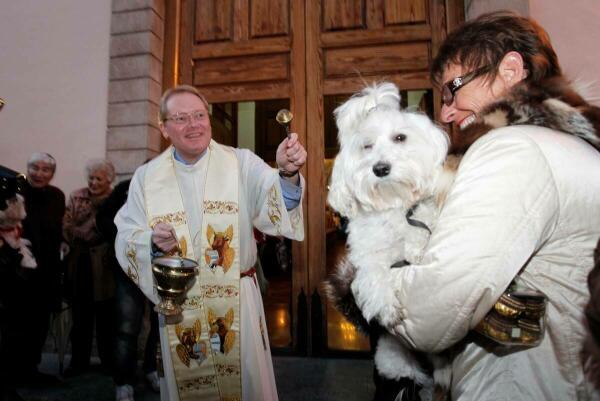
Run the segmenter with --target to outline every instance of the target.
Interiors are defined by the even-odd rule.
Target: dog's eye
[[[363,150],[369,150],[373,148],[373,144],[367,144],[363,145]]]
[[[404,134],[397,134],[394,138],[394,142],[404,142],[407,138],[408,137]]]

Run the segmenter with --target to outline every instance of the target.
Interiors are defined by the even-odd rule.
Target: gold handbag
[[[545,317],[547,298],[542,292],[512,285],[500,297],[493,307],[473,330],[483,335],[502,345],[534,347],[540,344],[543,338],[545,330]]]

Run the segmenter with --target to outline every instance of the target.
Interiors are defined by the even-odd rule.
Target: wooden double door
[[[433,90],[428,75],[429,63],[448,30],[463,20],[463,0],[167,0],[164,73],[165,84],[184,83],[198,87],[211,103],[261,101],[265,104],[287,104],[294,115],[291,127],[308,150],[308,161],[302,172],[306,179],[304,205],[306,241],[293,244],[293,264],[291,282],[292,349],[301,353],[315,354],[328,350],[327,336],[328,314],[321,284],[327,273],[327,244],[326,188],[327,184],[326,161],[334,156],[336,131],[329,112],[336,101],[360,89],[367,83],[384,80],[394,81],[402,90],[431,90],[435,112],[440,104],[439,93]]]

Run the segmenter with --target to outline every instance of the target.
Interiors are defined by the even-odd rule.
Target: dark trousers
[[[113,377],[117,386],[127,384],[134,385],[136,378],[138,338],[141,330],[146,305],[150,306],[150,329],[146,342],[143,363],[143,373],[149,373],[157,370],[156,359],[159,336],[158,331],[158,317],[151,304],[142,292],[124,272],[118,271],[115,275],[116,293],[115,312],[117,327],[114,361],[114,373]]]
[[[21,351],[28,353],[24,339],[27,329],[22,324],[26,323],[20,309],[9,307],[0,310],[0,383],[1,387],[14,385],[15,380],[20,380],[30,366],[30,359],[27,355],[24,359]]]
[[[30,280],[33,270],[23,270],[23,274],[12,276],[10,282],[2,283],[6,293],[2,295],[4,299],[0,308],[0,380],[6,384],[19,384],[26,381],[36,370],[41,358],[41,352],[48,332],[50,310],[33,288]]]
[[[90,362],[95,327],[96,341],[99,355],[103,368],[110,371],[112,366],[115,326],[113,311],[114,311],[114,299],[98,301],[94,300],[91,266],[88,258],[81,258],[77,268],[76,279],[72,301],[72,320],[73,324],[70,335],[72,348],[72,357],[70,367],[76,370],[86,369]]]
[[[32,370],[36,370],[37,366],[41,361],[41,357],[46,340],[48,335],[51,316],[53,312],[58,312],[60,308],[61,295],[60,291],[60,277],[58,273],[39,271],[33,270],[31,279],[29,280],[32,296],[28,298],[26,307],[29,311],[27,314],[31,322],[32,329],[30,333],[30,337],[25,340],[31,349],[30,362]]]
[[[24,305],[23,310],[24,317],[28,321],[22,322],[24,331],[21,341],[27,346],[21,349],[20,354],[20,358],[25,366],[23,366],[28,375],[37,371],[37,365],[41,362],[41,358],[43,350],[49,330],[50,317],[51,311],[42,299],[37,299],[37,304]]]

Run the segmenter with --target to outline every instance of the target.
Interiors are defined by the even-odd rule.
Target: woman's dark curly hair
[[[472,70],[484,67],[489,67],[488,78],[493,78],[504,55],[511,51],[520,53],[524,61],[524,66],[528,72],[527,81],[537,83],[544,79],[563,75],[557,56],[552,46],[547,32],[538,24],[534,21],[509,11],[499,11],[485,14],[473,20],[466,22],[450,33],[442,44],[431,66],[431,79],[435,85],[440,86],[443,73],[449,64],[457,64]]]

